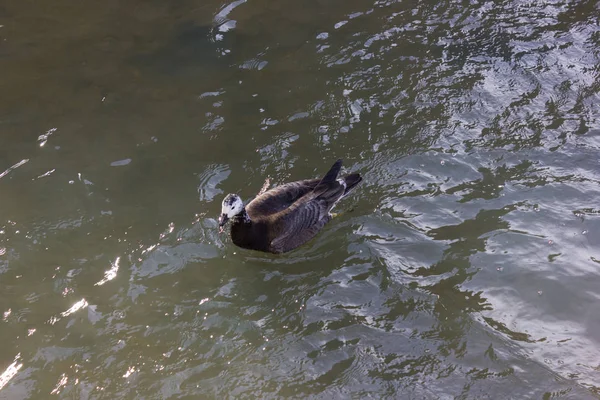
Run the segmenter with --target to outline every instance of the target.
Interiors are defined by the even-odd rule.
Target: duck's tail
[[[347,195],[355,186],[362,181],[362,177],[357,173],[350,174],[338,179],[338,175],[342,166],[342,160],[338,159],[333,165],[324,177],[319,182],[315,187],[314,192],[326,191],[332,188],[336,188],[338,199],[340,199]],[[339,184],[344,186],[343,194],[340,197]]]
[[[346,185],[346,187],[343,196],[345,196],[357,185],[362,181],[362,177],[358,173],[355,173],[344,176],[343,179]]]
[[[338,159],[332,166],[325,176],[319,182],[315,187],[314,191],[317,192],[329,188],[335,182],[340,171],[342,166],[342,160]]]

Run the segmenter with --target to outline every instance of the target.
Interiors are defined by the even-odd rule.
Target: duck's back
[[[314,189],[320,180],[318,179],[312,179],[288,183],[274,188],[258,196],[254,199],[245,207],[248,214],[253,221],[263,220],[288,208],[305,195]]]

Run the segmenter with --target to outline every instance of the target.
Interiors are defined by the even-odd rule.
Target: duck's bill
[[[228,218],[226,214],[222,214],[219,218],[219,222],[218,220],[219,226],[219,232],[221,233],[225,230],[223,229],[228,220]]]

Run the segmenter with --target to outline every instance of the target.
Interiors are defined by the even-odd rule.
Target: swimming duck
[[[342,166],[342,159],[336,161],[327,173],[322,179],[309,179],[284,184],[267,191],[268,182],[256,198],[245,206],[241,198],[236,194],[228,194],[223,200],[219,226],[221,230],[231,220],[231,237],[234,244],[243,248],[273,253],[282,253],[290,251],[302,245],[314,237],[332,217],[331,210],[337,202],[348,194],[363,178],[357,173],[350,174],[337,179]]]

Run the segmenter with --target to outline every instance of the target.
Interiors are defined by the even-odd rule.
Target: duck
[[[259,194],[245,206],[239,195],[230,193],[223,199],[221,213],[219,220],[219,228],[222,233],[227,223],[231,222],[230,233],[232,241],[236,246],[247,249],[277,254],[289,252],[301,246],[316,236],[319,232],[334,216],[331,212],[332,208],[363,180],[359,173],[352,173],[338,178],[343,161],[339,158],[322,178],[301,180],[284,184],[267,190],[269,183],[268,179]]]

